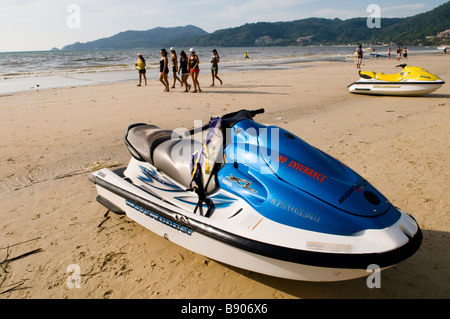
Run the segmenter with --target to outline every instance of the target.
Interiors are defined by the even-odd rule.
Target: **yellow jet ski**
[[[442,86],[445,82],[435,75],[422,68],[405,64],[401,64],[396,67],[402,67],[402,72],[391,74],[377,73],[369,71],[359,71],[360,79],[348,86],[350,93],[377,95],[415,96],[427,94],[436,90]]]

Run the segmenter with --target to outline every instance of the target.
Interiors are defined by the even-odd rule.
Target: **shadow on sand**
[[[220,263],[224,266],[262,284],[278,290],[296,298],[313,299],[379,299],[430,298],[437,299],[450,297],[450,249],[450,233],[430,230],[422,230],[424,236],[422,244],[418,251],[410,258],[392,267],[381,272],[381,288],[367,288],[367,278],[361,278],[352,280],[336,282],[306,282],[283,279],[252,272]]]
[[[202,93],[221,94],[230,94],[234,95],[241,94],[239,95],[251,94],[258,94],[277,95],[287,95],[287,93],[275,93],[260,91],[253,91],[247,90],[249,91],[227,90],[206,90],[202,89]]]

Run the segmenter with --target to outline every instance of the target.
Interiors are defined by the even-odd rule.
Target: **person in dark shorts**
[[[216,49],[213,49],[212,51],[213,55],[210,62],[211,62],[212,66],[211,64],[212,83],[211,86],[215,86],[215,78],[217,78],[220,82],[221,86],[223,84],[222,80],[218,77],[218,64],[220,59]]]
[[[404,46],[403,55],[403,61],[407,62],[405,61],[407,61],[407,57],[409,50],[405,47]]]
[[[169,92],[169,86],[168,75],[169,71],[168,64],[167,52],[164,48],[159,52],[161,53],[160,66],[160,75],[159,80],[165,87],[164,93],[165,92]]]
[[[136,63],[134,65],[138,67],[139,79],[139,84],[136,86],[141,86],[142,81],[142,77],[143,77],[145,81],[145,85],[147,85],[146,70],[146,62],[143,56],[139,53],[138,54],[138,58]]]
[[[178,80],[181,84],[182,87],[183,85],[183,83],[181,79],[177,76],[178,68],[178,60],[176,52],[174,47],[171,47],[170,49],[171,55],[171,59],[173,78],[173,83],[172,88],[175,88],[176,81]]]
[[[357,52],[357,68],[361,68],[362,61],[363,57],[363,50],[361,45],[359,45],[359,46],[356,52]]]
[[[180,55],[180,59],[179,64],[180,66],[178,70],[178,74],[180,74],[181,71],[181,78],[183,83],[185,87],[185,91],[183,92],[188,92],[192,86],[187,83],[187,79],[188,80],[190,73],[189,75],[188,64],[188,59],[185,52],[181,50]]]

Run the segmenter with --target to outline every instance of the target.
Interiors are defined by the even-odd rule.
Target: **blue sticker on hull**
[[[189,228],[164,217],[158,214],[138,205],[133,202],[126,200],[126,205],[143,214],[167,226],[177,230],[188,235],[190,235],[194,232],[193,230]]]
[[[143,175],[138,176],[138,179],[145,183],[146,184],[155,188],[166,191],[186,191],[177,185],[172,182],[168,179],[158,174],[156,170],[147,168],[140,165],[141,166],[139,166]]]

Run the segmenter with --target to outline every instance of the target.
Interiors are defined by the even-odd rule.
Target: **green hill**
[[[63,47],[62,50],[96,50],[119,49],[128,49],[149,48],[171,46],[181,41],[208,34],[207,32],[195,26],[189,25],[182,27],[164,28],[160,27],[144,31],[136,31],[132,30],[119,33],[110,37],[84,43],[79,42],[69,45]]]
[[[430,37],[450,28],[450,1],[428,12],[405,18],[381,18],[381,28],[368,28],[367,23],[367,18],[355,18],[346,20],[317,18],[311,18],[286,22],[280,22],[270,23],[266,22],[250,23],[238,27],[219,30],[212,33],[208,33],[200,28],[190,25],[184,27],[166,28],[157,28],[145,31],[125,31],[111,37],[85,43],[77,43],[63,47],[63,50],[87,50],[148,48],[173,46],[212,46],[223,47],[238,46],[311,45],[353,44],[360,43],[389,43],[393,42],[403,45],[435,45],[448,41],[448,37],[443,39]]]
[[[450,1],[430,11],[410,17],[401,19],[399,22],[388,27],[382,29],[380,33],[380,38],[384,39],[385,42],[393,41],[400,42],[400,41],[408,44],[433,44],[425,38],[428,36],[436,36],[437,33],[450,29]]]
[[[323,45],[358,43],[388,43],[393,42],[410,45],[427,44],[434,44],[426,36],[434,36],[439,32],[450,29],[450,1],[430,11],[407,18],[381,18],[381,28],[368,28],[367,23],[367,18],[355,18],[346,20],[334,19],[311,18],[287,22],[245,24],[239,27],[221,30],[195,39],[195,45],[199,46],[244,46],[267,45],[304,45],[325,44]]]

